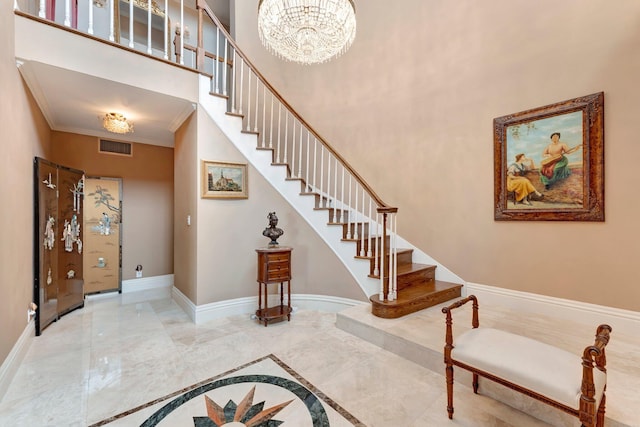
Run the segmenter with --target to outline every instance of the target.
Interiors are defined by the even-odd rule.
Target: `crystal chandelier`
[[[268,50],[284,59],[304,64],[322,63],[348,50],[354,40],[356,32],[355,7],[353,0],[260,0],[258,7],[258,30],[261,41]]]
[[[103,119],[103,126],[107,131],[115,133],[122,134],[133,132],[133,123],[125,118],[121,113],[112,113],[106,113]]]

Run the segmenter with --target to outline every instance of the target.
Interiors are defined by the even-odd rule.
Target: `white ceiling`
[[[76,133],[118,140],[143,143],[170,147],[174,147],[174,132],[195,109],[195,105],[186,100],[158,93],[37,62],[26,62],[20,65],[20,70],[52,130]],[[134,123],[134,132],[123,135],[107,132],[102,126],[102,119],[107,112],[119,112]]]

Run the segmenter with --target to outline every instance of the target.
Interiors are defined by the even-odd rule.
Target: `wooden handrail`
[[[324,145],[327,149],[356,179],[368,193],[378,206],[378,212],[384,212],[393,213],[397,212],[397,208],[387,205],[375,192],[368,184],[334,148],[290,106],[278,92],[264,77],[251,62],[238,46],[208,5],[204,0],[197,0],[196,5],[196,9],[202,9],[218,28],[252,71],[269,90],[291,113],[299,122],[303,124],[310,133]],[[198,30],[199,33],[198,40],[201,39],[200,33],[203,31],[201,25]]]

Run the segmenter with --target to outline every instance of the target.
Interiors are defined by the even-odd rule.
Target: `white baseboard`
[[[480,304],[499,305],[507,307],[513,310],[548,315],[567,320],[595,325],[602,324],[608,324],[612,327],[613,333],[636,334],[640,327],[640,312],[627,310],[570,300],[529,293],[467,282],[463,289],[467,296],[472,294],[477,296]]]
[[[245,315],[250,316],[255,313],[257,305],[257,297],[247,297],[228,300],[197,306],[179,290],[175,286],[172,290],[172,296],[175,302],[187,313],[194,323],[199,324],[212,320],[233,315]],[[342,309],[364,303],[360,301],[337,297],[321,295],[299,294],[292,294],[291,298],[294,315],[296,310],[301,308],[306,309],[335,312],[342,310]],[[276,295],[269,295],[270,304],[277,304],[279,297]]]
[[[23,332],[0,367],[0,401],[1,401],[9,387],[9,386],[28,350],[35,335],[35,320],[30,320]]]
[[[122,294],[126,293],[150,290],[154,290],[160,288],[169,288],[173,286],[174,280],[174,274],[166,274],[168,275],[153,276],[142,278],[123,280],[122,283]]]

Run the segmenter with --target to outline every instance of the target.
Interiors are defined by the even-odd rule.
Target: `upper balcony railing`
[[[397,296],[397,249],[396,245],[397,209],[386,204],[359,175],[284,99],[267,81],[236,44],[227,30],[204,0],[156,1],[138,0],[15,0],[16,10],[41,18],[162,60],[169,61],[194,69],[211,78],[211,94],[227,98],[227,113],[243,118],[243,132],[257,134],[257,148],[272,150],[274,164],[286,165],[290,179],[300,179],[304,193],[319,194],[319,207],[331,211],[331,222],[347,224],[345,239],[359,242],[357,257],[375,259],[375,275],[380,277],[380,300],[395,300]]]

